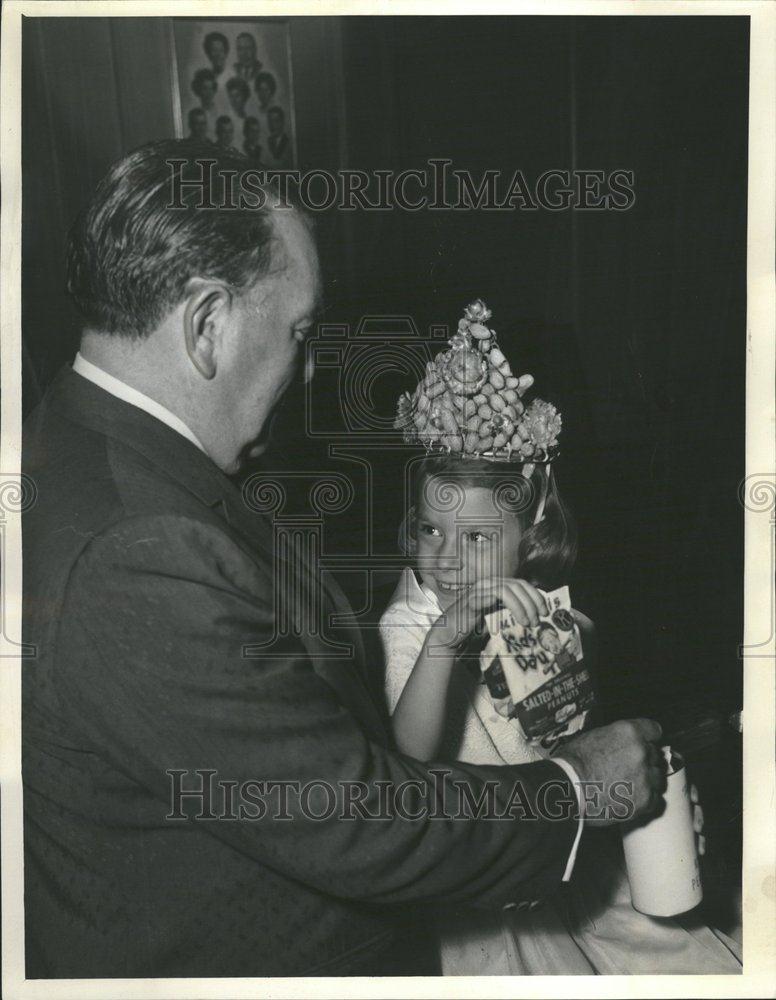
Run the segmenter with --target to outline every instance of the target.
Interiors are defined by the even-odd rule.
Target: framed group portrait
[[[177,138],[189,138],[227,149],[235,149],[246,155],[252,166],[268,169],[290,169],[297,165],[296,140],[289,20],[281,18],[221,19],[173,18],[171,30],[171,52],[173,111]]]

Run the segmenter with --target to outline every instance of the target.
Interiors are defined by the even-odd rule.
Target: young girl
[[[431,362],[414,396],[400,399],[398,422],[408,443],[422,443],[430,453],[417,464],[411,505],[403,530],[403,548],[414,557],[415,569],[406,568],[380,624],[386,657],[386,693],[398,749],[423,761],[453,759],[472,764],[528,764],[550,753],[538,742],[526,738],[517,720],[500,713],[481,678],[478,653],[488,638],[480,633],[483,614],[503,604],[520,625],[536,627],[547,609],[543,592],[565,584],[577,553],[574,527],[557,489],[551,463],[561,422],[553,406],[537,400],[526,409],[520,397],[534,380],[514,378],[488,327],[489,310],[479,301],[468,308],[449,349]],[[446,975],[511,974],[740,973],[740,954],[734,941],[704,925],[699,918],[653,919],[634,910],[615,828],[613,839],[605,830],[585,833],[570,882],[538,909],[490,915],[454,906],[439,921],[442,971]],[[593,623],[574,610],[586,663],[593,658]]]

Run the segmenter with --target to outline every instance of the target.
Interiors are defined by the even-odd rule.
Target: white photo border
[[[523,2],[454,0],[287,0],[281,9],[284,17],[317,15],[437,15],[749,16],[751,23],[747,283],[747,397],[746,474],[773,491],[776,480],[774,453],[774,331],[776,324],[774,261],[776,151],[773,110],[776,104],[776,6],[765,0],[638,0],[631,2],[556,0]],[[773,510],[745,510],[745,648],[758,647],[757,656],[744,656],[744,973],[740,976],[547,976],[520,979],[519,994],[528,997],[773,997],[776,980],[776,848],[774,763],[776,642],[773,627]],[[25,980],[24,975],[24,935],[21,766],[21,663],[14,640],[21,636],[21,533],[18,515],[11,514],[0,523],[5,560],[2,568],[5,604],[0,640],[0,778],[2,782],[2,986],[7,1000],[77,1000],[152,997],[156,998],[443,997],[515,997],[514,977],[428,978]],[[0,359],[2,363],[2,400],[0,414],[0,498],[20,485],[21,431],[21,17],[147,17],[212,16],[215,5],[193,0],[7,0],[2,12],[0,79],[0,176],[4,197],[0,229]],[[222,2],[217,4],[218,15],[249,18],[278,15],[277,2]]]

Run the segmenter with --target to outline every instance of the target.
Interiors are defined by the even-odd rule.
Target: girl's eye
[[[489,536],[485,532],[479,531],[473,531],[469,533],[469,540],[477,544],[484,544],[490,541]]]
[[[429,535],[440,535],[438,529],[431,525],[426,523],[421,523],[419,526],[419,530],[423,533]]]

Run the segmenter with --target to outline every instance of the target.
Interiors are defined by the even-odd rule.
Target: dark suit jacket
[[[310,582],[300,566],[279,574],[268,523],[245,506],[240,493],[203,453],[174,431],[67,369],[61,373],[26,427],[25,470],[36,482],[38,501],[24,518],[25,639],[37,648],[24,667],[24,775],[27,974],[31,977],[248,976],[332,975],[405,968],[395,937],[408,906],[433,900],[493,908],[539,895],[558,883],[574,836],[576,821],[405,819],[340,819],[341,793],[333,817],[306,819],[292,795],[289,819],[196,819],[203,802],[186,799],[184,819],[171,819],[171,770],[186,771],[185,787],[199,784],[195,768],[216,771],[215,781],[324,781],[363,780],[370,790],[363,807],[377,815],[377,782],[418,781],[421,789],[432,787],[429,767],[391,750],[385,715],[368,677],[379,665],[364,663],[358,633],[339,631],[353,652],[331,659],[314,630],[280,637],[260,659],[243,656],[245,644],[271,643],[280,614],[296,615]],[[467,778],[476,795],[491,778],[499,801],[507,801],[517,777],[533,803],[543,781],[557,782],[552,797],[574,798],[558,765],[543,762],[522,767],[489,769],[454,764],[446,785]],[[341,593],[329,580],[324,597],[330,609],[347,610]],[[209,812],[222,817],[231,811],[219,792]],[[328,803],[313,797],[311,808],[322,813]]]

